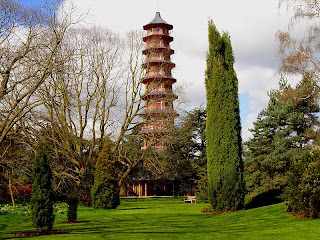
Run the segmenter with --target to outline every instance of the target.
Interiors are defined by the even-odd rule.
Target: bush
[[[31,196],[32,186],[33,185],[29,184],[25,186],[20,188],[16,189],[13,190],[13,194],[15,197],[16,198],[20,201],[27,201],[29,200]]]
[[[320,218],[320,170],[319,153],[312,155],[308,155],[301,160],[295,163],[289,175],[289,183],[286,191],[288,210],[296,213],[301,214],[306,217],[316,218]]]
[[[120,190],[118,185],[118,181],[114,180],[109,180],[102,183],[95,183],[92,189],[92,193],[94,201],[93,200],[93,205],[95,208],[114,209],[119,205],[120,205],[120,197],[119,199]]]
[[[200,211],[203,213],[215,213],[216,212],[210,204],[209,206],[205,207]]]
[[[209,202],[208,197],[208,184],[207,173],[207,169],[203,167],[200,167],[194,164],[193,166],[197,171],[197,175],[199,178],[200,179],[196,180],[195,194],[198,203],[207,203]]]
[[[77,209],[79,202],[79,198],[73,192],[72,194],[68,194],[67,198],[68,210],[67,217],[68,215],[68,222],[76,222],[77,218]]]
[[[35,159],[35,163],[33,171],[33,176],[32,195],[30,204],[31,210],[31,216],[34,226],[41,230],[51,230],[53,226],[55,217],[53,213],[53,203],[54,205],[53,196],[53,192],[51,187],[52,177],[51,169],[49,164],[49,160],[46,153],[44,151],[40,151]]]
[[[106,142],[99,155],[95,168],[94,180],[94,184],[91,189],[92,203],[93,207],[97,208],[114,209],[120,204],[120,189],[118,184],[117,177],[116,161],[111,154],[111,150],[108,142]]]

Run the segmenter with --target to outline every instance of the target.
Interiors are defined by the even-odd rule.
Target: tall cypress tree
[[[225,211],[236,210],[242,208],[244,204],[244,189],[242,151],[241,126],[240,119],[238,93],[238,81],[233,67],[234,57],[229,34],[227,33],[220,34],[217,29],[212,20],[209,20],[208,27],[209,48],[207,54],[207,65],[205,81],[207,96],[207,120],[206,124],[207,150],[208,193],[211,206],[217,211]]]

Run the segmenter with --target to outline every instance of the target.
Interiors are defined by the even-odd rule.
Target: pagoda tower
[[[153,147],[159,150],[164,148],[161,137],[168,133],[168,131],[174,124],[174,118],[178,116],[173,107],[173,101],[179,97],[173,93],[172,86],[176,81],[176,79],[172,77],[171,70],[176,66],[171,61],[170,57],[175,52],[170,48],[170,44],[173,40],[169,31],[173,29],[173,26],[164,21],[160,16],[160,12],[156,12],[154,19],[142,28],[147,31],[147,33],[143,40],[146,44],[146,48],[141,52],[146,56],[144,64],[141,66],[147,71],[142,82],[145,86],[145,93],[143,98],[144,102],[144,110],[143,115],[144,123],[142,129],[142,133],[144,140],[143,150],[149,147]]]

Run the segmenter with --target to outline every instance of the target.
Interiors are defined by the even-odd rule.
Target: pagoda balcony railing
[[[152,88],[150,89],[146,89],[146,93],[151,92],[165,92],[166,91],[165,88]]]
[[[155,77],[167,76],[171,77],[172,75],[171,73],[167,73],[163,71],[153,71],[151,72],[147,72],[145,75],[145,77],[152,77],[150,76]]]
[[[166,128],[162,125],[146,125],[148,126],[143,126],[142,129],[143,131],[158,130],[162,130]]]
[[[174,91],[163,88],[153,88],[151,89],[146,89],[146,93],[171,93]]]
[[[146,58],[146,62],[150,61],[159,60],[170,61],[170,58],[169,57],[159,56],[154,56]]]
[[[170,46],[170,44],[158,43],[148,43],[146,47],[148,49],[152,48],[159,47],[169,48]]]
[[[147,31],[147,35],[145,36],[156,35],[165,35],[169,36],[169,32],[168,31],[164,31],[164,29],[152,29]]]
[[[157,97],[157,99],[160,95],[161,98],[171,99],[173,100],[178,98],[178,96],[174,93],[172,92],[174,91],[163,91],[159,92],[161,91],[156,92],[148,91],[144,94],[143,98],[145,99],[149,97],[150,98]]]
[[[148,107],[145,107],[144,110],[145,113],[154,112],[175,112],[173,107],[165,106],[152,106]]]

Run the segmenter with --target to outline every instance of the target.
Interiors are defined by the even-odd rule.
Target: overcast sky
[[[219,31],[229,31],[235,56],[235,68],[239,82],[240,106],[243,135],[243,140],[247,140],[251,135],[248,129],[256,118],[257,114],[268,104],[267,92],[273,88],[277,88],[279,79],[277,75],[278,61],[276,54],[277,44],[275,38],[276,30],[286,30],[289,19],[286,9],[278,10],[278,0],[201,0],[197,1],[181,0],[157,0],[142,0],[64,0],[68,3],[73,1],[81,13],[89,12],[86,22],[90,25],[97,25],[109,28],[113,31],[124,35],[127,31],[139,29],[153,19],[156,11],[160,11],[162,18],[167,22],[173,25],[172,35],[174,39],[171,46],[175,51],[172,61],[177,65],[173,71],[173,75],[179,83],[188,85],[185,91],[190,101],[188,109],[206,105],[206,96],[204,82],[204,73],[206,66],[206,52],[208,44],[207,35],[207,21],[212,18]],[[22,0],[26,2],[44,2],[44,0]]]

